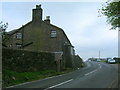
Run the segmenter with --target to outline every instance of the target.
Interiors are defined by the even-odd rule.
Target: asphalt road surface
[[[52,88],[118,88],[118,65],[116,64],[107,64],[100,62],[86,62],[86,67],[77,70],[69,73],[57,76],[51,77],[44,79],[30,82],[10,87],[8,88],[44,88],[44,90],[48,90]]]
[[[2,59],[1,50],[0,53],[0,90],[2,87]]]

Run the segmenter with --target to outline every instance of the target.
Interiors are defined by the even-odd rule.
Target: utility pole
[[[100,49],[99,51],[99,61],[100,59]]]

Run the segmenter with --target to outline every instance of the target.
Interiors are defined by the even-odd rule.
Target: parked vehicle
[[[99,62],[102,60],[98,59],[95,61]]]
[[[111,64],[116,63],[116,60],[112,59],[108,59],[107,62],[107,63]]]

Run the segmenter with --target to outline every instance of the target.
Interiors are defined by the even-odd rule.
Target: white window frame
[[[16,38],[18,39],[22,39],[22,34],[23,33],[19,32],[17,33],[16,34]]]
[[[57,36],[57,32],[55,30],[51,30],[51,38],[56,38]]]

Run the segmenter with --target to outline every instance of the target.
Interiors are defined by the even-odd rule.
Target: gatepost
[[[55,57],[56,67],[56,71],[59,72],[61,71],[61,63],[63,52],[59,51],[61,52],[53,52],[55,53]]]

